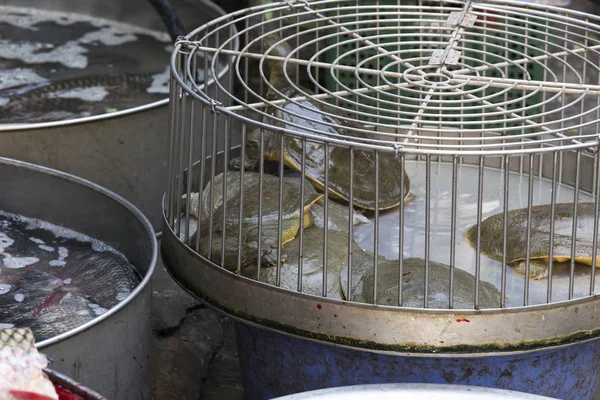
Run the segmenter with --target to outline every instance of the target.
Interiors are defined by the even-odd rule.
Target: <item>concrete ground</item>
[[[153,321],[154,339],[154,399],[159,400],[243,400],[243,390],[241,384],[234,330],[231,320],[200,303],[180,288],[171,278],[159,259],[153,282],[153,298],[154,316]]]

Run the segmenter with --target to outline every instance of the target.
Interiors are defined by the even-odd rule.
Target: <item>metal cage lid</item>
[[[371,4],[338,0],[304,1],[290,0],[245,9],[202,26],[176,44],[171,63],[174,76],[188,94],[215,110],[270,130],[309,139],[350,146],[416,154],[519,154],[583,148],[594,150],[598,144],[598,123],[600,119],[599,80],[600,17],[539,2],[489,0],[481,1],[378,2]],[[211,54],[210,68],[220,96],[194,85],[194,54]],[[244,92],[240,96],[220,82],[218,63],[230,64]],[[274,67],[281,69],[278,84],[273,85],[269,70]],[[242,66],[246,63],[258,63],[258,70],[248,74]],[[231,43],[243,37],[246,46],[234,51]],[[293,116],[284,120],[279,114],[287,103],[285,113]],[[224,97],[231,101],[230,107],[215,99]],[[314,124],[314,113],[320,113],[320,124]],[[339,136],[335,129],[346,129],[347,135]],[[255,82],[257,77],[263,90],[257,90]],[[246,27],[233,33],[234,25]],[[343,120],[326,121],[341,115]]]

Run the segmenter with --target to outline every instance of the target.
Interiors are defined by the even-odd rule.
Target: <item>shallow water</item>
[[[4,106],[0,118],[0,123],[18,123],[60,120],[105,113],[150,103],[165,98],[168,91],[168,66],[172,43],[167,34],[109,20],[95,18],[78,14],[9,6],[0,6],[0,106]],[[125,79],[121,86],[109,86],[98,77],[127,73],[144,78],[139,82]],[[53,82],[57,87],[47,88],[44,94],[39,87]],[[37,87],[37,92],[28,90]]]
[[[104,243],[71,230],[42,221],[7,213],[0,212],[0,321],[4,326],[29,327],[33,330],[37,341],[44,340],[74,328],[103,314],[129,296],[142,279],[122,253]]]
[[[452,165],[432,163],[431,172],[430,239],[430,260],[450,265],[450,244],[452,197]],[[470,273],[475,274],[476,250],[466,241],[465,234],[468,228],[476,223],[478,179],[478,166],[460,165],[458,169],[456,252],[456,266]],[[417,196],[405,205],[404,249],[404,258],[415,257],[425,258],[425,213],[426,207],[425,162],[407,162],[406,170],[411,180],[412,193]],[[379,213],[379,255],[389,259],[399,259],[399,208]],[[503,212],[503,172],[493,168],[485,168],[482,205],[483,211],[482,220],[492,215]],[[527,207],[528,193],[528,175],[511,172],[509,180],[509,210]],[[524,304],[525,277],[506,267],[506,306],[519,306]],[[569,265],[554,263],[552,302],[568,299]],[[502,277],[502,263],[488,258],[482,254],[480,267],[481,279],[490,282],[500,289]],[[590,266],[576,265],[574,284],[574,298],[589,295],[591,270]],[[371,217],[371,223],[354,226],[354,237],[358,244],[366,250],[373,251],[373,239],[374,225]],[[547,303],[547,280],[529,280],[528,305]],[[552,185],[550,181],[534,178],[533,205],[549,204]],[[557,186],[557,202],[573,202],[574,190],[565,186]],[[579,201],[593,201],[592,197],[580,191]]]

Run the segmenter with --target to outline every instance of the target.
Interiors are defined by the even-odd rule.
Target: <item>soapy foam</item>
[[[2,295],[8,293],[12,290],[12,285],[8,284],[0,284],[0,295]]]
[[[24,268],[31,265],[35,264],[41,260],[35,257],[14,257],[11,255],[3,252],[4,259],[3,261],[5,268],[13,269],[17,269]]]
[[[121,301],[125,299],[131,292],[129,291],[125,292],[120,292],[116,295],[116,299],[117,301]]]
[[[0,253],[4,252],[6,248],[12,246],[10,245],[14,244],[14,240],[8,237],[4,232],[0,232]]]
[[[44,245],[45,243],[46,242],[38,238],[32,237],[28,238],[33,242],[40,245]]]
[[[31,230],[35,230],[37,229],[49,231],[57,238],[72,239],[84,243],[91,243],[92,250],[99,252],[103,252],[107,251],[122,256],[117,250],[107,244],[83,234],[74,231],[67,228],[61,227],[42,220],[30,218],[6,212],[0,210],[0,216],[26,225],[26,229]],[[2,246],[2,233],[0,233],[0,246]],[[68,256],[68,251],[66,248],[62,253]],[[59,249],[59,259],[61,254]]]
[[[52,94],[47,97],[52,98],[73,98],[80,99],[86,101],[92,102],[96,102],[104,100],[109,94],[109,93],[104,87],[100,86],[92,86],[94,87],[78,88],[64,91],[57,93]]]
[[[11,69],[0,70],[0,89],[5,89],[27,84],[28,85],[45,82],[48,80],[34,72],[34,70],[27,68],[15,68]],[[7,97],[7,102],[10,101]]]

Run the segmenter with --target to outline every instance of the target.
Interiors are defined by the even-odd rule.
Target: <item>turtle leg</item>
[[[245,144],[246,149],[244,158],[240,157],[233,158],[229,163],[229,167],[234,170],[239,170],[243,168],[246,170],[254,170],[257,168],[260,157],[260,141],[256,137],[260,134],[255,131],[250,134],[250,135]]]
[[[270,237],[263,237],[263,253],[261,259],[262,265],[270,267],[276,267],[278,262],[277,257],[277,240]],[[279,263],[282,264],[287,260],[287,255],[283,253],[283,247],[280,256]]]
[[[546,279],[548,276],[548,264],[547,260],[543,259],[530,259],[530,263],[529,276],[530,279],[539,280]],[[513,266],[514,270],[519,273],[524,275],[526,271],[526,260],[522,260],[514,263]]]
[[[277,265],[277,250],[275,249],[270,249],[265,251],[261,259],[261,262],[263,266],[270,267],[276,267]],[[287,255],[283,254],[281,254],[280,260],[280,264],[284,264],[287,259]]]
[[[261,252],[261,265],[267,267],[275,267],[277,264],[277,246],[273,244],[273,241],[266,239],[263,245]],[[255,256],[258,248],[257,241],[252,241],[245,244],[251,253]],[[280,264],[283,264],[287,259],[287,255],[282,253],[280,257]],[[256,261],[256,257],[251,257],[253,265]]]

